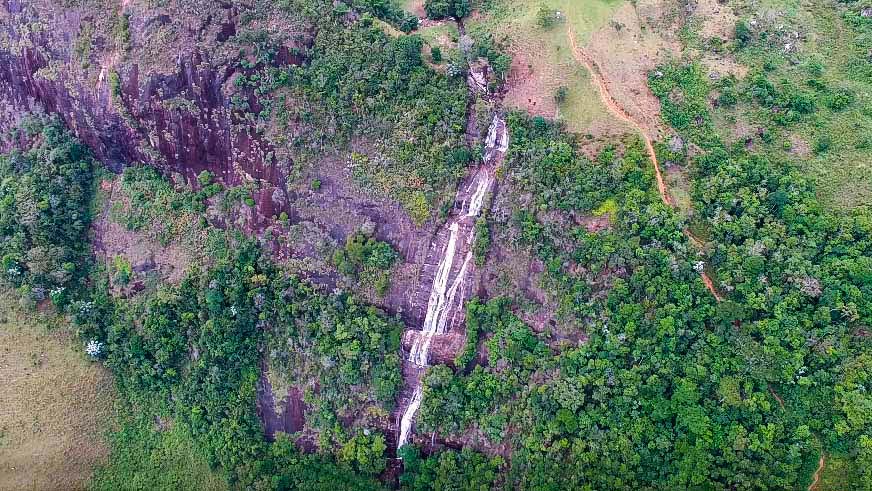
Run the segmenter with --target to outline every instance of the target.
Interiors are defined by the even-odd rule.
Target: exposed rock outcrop
[[[168,6],[151,8],[143,2],[86,1],[75,7],[62,7],[48,1],[22,2],[7,0],[0,7],[0,130],[13,129],[23,113],[33,111],[57,114],[93,152],[95,156],[114,170],[140,161],[157,167],[168,173],[179,172],[193,184],[198,173],[209,169],[221,182],[231,186],[254,180],[266,185],[265,195],[286,194],[287,162],[281,162],[247,116],[260,110],[260,103],[251,90],[234,85],[234,80],[261,59],[247,64],[245,50],[233,41],[240,12],[231,2],[215,4],[198,2],[169,2]],[[268,41],[273,53],[267,62],[278,66],[301,63],[300,48],[306,41],[306,35],[278,35]],[[261,199],[257,211],[266,217],[276,214],[275,200]],[[7,149],[16,142],[0,139],[0,148]],[[273,28],[276,32],[294,22],[290,20]],[[234,106],[245,106],[247,111],[236,110]]]

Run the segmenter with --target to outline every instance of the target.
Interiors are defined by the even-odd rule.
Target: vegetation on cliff
[[[32,117],[21,126],[17,138],[31,142],[24,152],[16,151],[0,156],[0,252],[3,278],[18,289],[23,303],[30,304],[48,299],[61,309],[69,300],[72,290],[77,290],[80,281],[88,274],[87,264],[90,253],[87,234],[90,223],[90,204],[93,193],[92,179],[94,163],[87,149],[79,142],[55,119]]]

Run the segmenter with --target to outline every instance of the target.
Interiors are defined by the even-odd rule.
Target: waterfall
[[[479,173],[484,175],[478,179],[478,185],[469,202],[469,208],[466,214],[466,217],[476,217],[480,212],[484,203],[484,199],[490,186],[491,178],[486,169]]]
[[[484,205],[485,199],[494,181],[493,169],[508,148],[505,122],[495,116],[488,133],[484,155],[484,165],[475,173],[466,188],[458,192],[460,199],[467,195],[469,199],[462,199],[460,209],[448,223],[449,238],[442,251],[430,291],[425,318],[420,334],[415,337],[407,360],[420,368],[428,365],[430,349],[434,336],[446,333],[455,317],[456,309],[462,308],[465,291],[464,285],[470,270],[473,266],[471,246],[474,238],[474,224]],[[410,402],[402,415],[397,448],[401,447],[408,442],[416,414],[423,400],[423,389],[420,381],[416,380],[413,394]],[[456,260],[458,256],[464,257],[458,268]]]
[[[421,404],[423,396],[423,389],[421,385],[418,385],[414,393],[411,401],[407,409],[402,416],[400,427],[399,442],[397,447],[398,449],[407,442],[410,434],[413,421],[413,418]]]

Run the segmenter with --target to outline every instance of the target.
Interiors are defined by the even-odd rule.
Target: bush
[[[378,295],[383,296],[389,288],[391,271],[399,256],[396,250],[388,243],[376,240],[375,238],[363,233],[357,233],[348,237],[344,248],[335,250],[332,261],[337,270],[344,275],[357,280],[362,284],[371,284]]]
[[[752,42],[753,38],[753,32],[749,23],[745,19],[741,19],[736,22],[734,30],[734,34],[737,41],[739,47],[743,48],[748,46]]]
[[[469,15],[471,11],[469,0],[426,0],[424,7],[428,17],[435,20],[442,19],[448,17],[453,17],[459,19],[463,18]]]
[[[562,105],[567,100],[568,94],[568,88],[564,86],[561,86],[556,89],[553,97],[555,101],[558,105]]]
[[[825,98],[825,104],[834,111],[841,111],[845,109],[853,103],[855,99],[854,93],[848,89],[836,89]]]
[[[563,20],[563,16],[557,11],[543,4],[538,9],[536,17],[536,22],[538,26],[545,29],[549,29],[551,28]]]
[[[425,11],[428,17],[432,19],[441,19],[450,15],[451,7],[451,0],[425,0]]]
[[[486,258],[491,246],[491,241],[490,228],[488,224],[488,220],[484,217],[481,217],[476,220],[475,227],[475,235],[473,247],[474,257],[475,263],[479,266],[484,265]]]
[[[133,271],[130,262],[121,256],[116,256],[113,260],[113,265],[115,272],[114,281],[121,285],[127,285],[133,277]]]
[[[813,146],[813,150],[815,154],[821,154],[825,153],[829,151],[832,145],[832,138],[828,135],[820,135],[814,142]]]
[[[213,176],[211,172],[207,170],[203,170],[202,172],[198,174],[197,179],[198,182],[201,187],[205,187],[212,183]]]
[[[118,19],[118,23],[116,26],[116,32],[118,43],[122,51],[129,51],[131,39],[130,30],[130,15],[127,13],[123,13]]]

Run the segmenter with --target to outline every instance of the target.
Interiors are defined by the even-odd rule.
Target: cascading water
[[[423,387],[419,384],[416,388],[410,403],[402,417],[400,425],[400,431],[397,449],[401,447],[408,441],[411,430],[414,417],[421,404],[423,396]]]
[[[458,297],[472,259],[472,251],[467,251],[459,271],[455,274],[453,282],[448,284],[452,272],[459,247],[471,245],[473,237],[472,228],[465,224],[463,232],[466,236],[465,244],[458,242],[462,222],[466,219],[476,217],[480,212],[492,179],[485,168],[471,184],[476,186],[462,215],[449,225],[450,236],[438,267],[431,292],[421,335],[417,337],[410,352],[409,360],[420,366],[427,366],[429,350],[433,335],[446,333],[451,311]]]
[[[496,115],[488,132],[484,154],[484,164],[473,177],[468,185],[457,194],[463,199],[459,211],[447,224],[449,234],[445,247],[441,250],[428,301],[425,318],[422,329],[415,337],[407,360],[418,367],[427,367],[431,347],[434,337],[447,332],[453,323],[458,309],[462,308],[465,292],[465,282],[473,265],[471,247],[474,236],[474,221],[480,213],[494,180],[494,168],[508,147],[505,122]],[[423,394],[421,381],[416,379],[412,397],[400,420],[400,428],[397,449],[408,442],[415,416],[422,402]],[[463,257],[462,263],[457,261],[457,257]],[[438,240],[434,247],[440,246]]]

